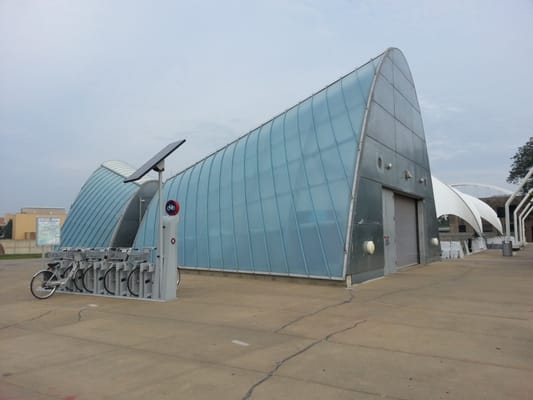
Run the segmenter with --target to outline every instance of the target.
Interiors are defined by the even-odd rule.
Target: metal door
[[[403,196],[395,194],[394,199],[395,228],[396,244],[396,268],[417,264],[419,263],[417,216],[417,204],[416,200]]]

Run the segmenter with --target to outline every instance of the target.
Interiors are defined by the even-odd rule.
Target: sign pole
[[[163,188],[162,177],[164,169],[165,160],[162,160],[157,166],[158,175],[159,179],[159,189],[158,220],[158,258],[158,266],[159,274],[158,285],[159,289],[158,290],[159,296],[161,296],[163,270],[164,260],[163,261],[164,254],[163,245],[164,247],[163,232]]]

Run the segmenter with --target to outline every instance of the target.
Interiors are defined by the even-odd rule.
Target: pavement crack
[[[321,308],[317,310],[307,313],[296,318],[286,323],[276,330],[275,329],[274,333],[278,333],[287,327],[308,317],[316,315],[328,309],[337,307],[342,305],[351,303],[354,297],[352,292],[353,291],[349,290],[349,298],[337,303],[328,305]]]
[[[80,322],[82,318],[82,314],[85,310],[86,311],[90,309],[88,307],[84,307],[80,309],[78,313],[78,322]]]
[[[49,310],[34,317],[11,324],[6,326],[0,327],[0,329],[4,329],[16,326],[17,325],[27,322],[29,322],[37,320],[53,312],[55,310]]]
[[[275,373],[287,362],[292,359],[306,352],[315,346],[320,343],[329,341],[329,339],[335,335],[342,333],[355,328],[362,323],[366,322],[366,320],[359,320],[349,326],[332,332],[320,339],[316,340],[298,351],[277,362],[274,368],[268,372],[266,376],[261,379],[251,386],[241,400],[248,400],[252,395],[255,389],[259,386],[267,381],[272,378]],[[338,304],[344,304],[343,302]]]

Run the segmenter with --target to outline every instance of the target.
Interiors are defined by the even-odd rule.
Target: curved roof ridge
[[[133,174],[137,169],[125,162],[118,160],[109,160],[102,163],[101,166],[122,177],[127,178]],[[134,183],[140,186],[145,183],[151,181],[156,180],[147,176],[146,176],[133,183]]]

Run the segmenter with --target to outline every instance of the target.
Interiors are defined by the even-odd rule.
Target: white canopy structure
[[[459,217],[471,225],[478,235],[482,236],[482,231],[483,233],[481,218],[478,211],[474,208],[463,198],[461,193],[453,188],[445,184],[438,179],[432,176],[432,180],[437,217],[451,214]]]
[[[496,228],[498,232],[503,233],[502,225],[495,211],[488,205],[482,201],[474,197],[464,193],[450,186],[445,184],[437,178],[432,175],[432,179],[437,217],[450,214],[459,217],[471,225],[477,234],[483,236],[482,218],[488,222]]]
[[[490,223],[494,227],[495,227],[500,234],[503,234],[503,228],[501,222],[496,213],[488,204],[477,198],[464,193],[458,191],[464,198],[476,208],[481,218],[485,220]]]
[[[509,196],[513,194],[513,192],[507,189],[503,188],[493,185],[478,183],[473,183],[455,183],[448,185],[464,193],[471,195],[478,198],[482,197],[503,196]]]

